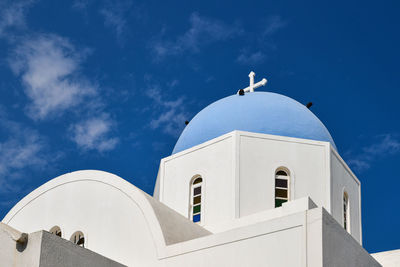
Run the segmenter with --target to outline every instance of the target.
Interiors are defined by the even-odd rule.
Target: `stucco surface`
[[[257,134],[245,132],[240,132],[239,139],[239,184],[240,216],[243,216],[266,210],[275,208],[275,174],[277,169],[282,167],[286,169],[289,176],[289,191],[290,199],[293,200],[309,196],[319,206],[329,209],[328,199],[326,197],[329,193],[326,185],[329,181],[329,175],[326,164],[326,152],[328,145],[324,142],[311,142],[304,140],[283,137],[279,138],[269,135]]]
[[[155,261],[149,260],[138,263],[129,263],[128,266],[194,266],[203,267],[222,266],[241,267],[246,266],[297,267],[341,267],[345,266],[360,267],[377,267],[382,266],[367,253],[353,237],[346,232],[329,213],[322,208],[312,208],[316,205],[309,199],[305,199],[300,206],[306,204],[311,209],[270,219],[255,221],[249,221],[241,226],[227,231],[201,237],[169,245],[162,248]],[[29,264],[9,266],[24,266],[37,267],[64,266],[68,267],[77,266],[115,267],[121,265],[116,262],[88,250],[75,245],[68,241],[44,231],[37,232],[29,235],[31,241],[22,253],[16,255],[15,242],[3,242],[11,239],[0,232],[0,240],[5,252],[0,252],[0,259],[2,263],[14,258],[22,259]],[[121,244],[115,243],[116,247],[121,248]],[[133,240],[133,242],[140,242],[140,240]],[[21,257],[25,253],[25,257]]]
[[[343,188],[347,188],[350,200],[352,234],[361,244],[360,184],[357,179],[340,157],[336,156],[335,151],[328,142],[317,141],[288,137],[239,131],[234,131],[163,159],[161,161],[154,194],[160,201],[185,217],[189,217],[190,193],[190,180],[197,175],[201,175],[204,182],[202,201],[202,216],[201,225],[212,232],[219,232],[225,229],[220,225],[229,225],[234,220],[247,216],[275,209],[275,173],[278,168],[283,167],[287,170],[290,177],[289,188],[290,201],[310,197],[318,207],[323,207],[331,213],[334,208],[333,216],[340,224],[342,220],[342,206]]]
[[[190,189],[190,184],[193,177],[199,175],[203,178],[202,205],[202,216],[200,225],[205,226],[210,225],[235,218],[234,186],[235,184],[234,175],[234,138],[230,135],[225,135],[213,141],[212,145],[206,146],[177,154],[162,160],[160,168],[160,187],[159,200],[163,203],[187,218],[189,217]]]
[[[150,196],[146,195],[146,197],[152,206],[154,210],[161,227],[164,237],[166,245],[169,245],[197,238],[204,236],[211,235],[211,233],[202,227],[189,221],[187,218],[179,214],[175,211]]]
[[[76,245],[71,242],[45,231],[41,231],[29,234],[26,243],[22,244],[17,243],[12,238],[11,233],[20,232],[13,228],[1,223],[0,226],[0,266],[3,267],[62,267],[75,267],[79,266],[92,267],[123,267],[124,265],[120,264],[94,252]]]
[[[0,223],[0,266],[3,267],[13,266],[18,267],[38,267],[40,262],[41,233],[34,233],[29,235],[27,244],[22,245],[18,245],[12,237],[16,233],[22,234],[18,230],[14,229],[7,225]]]
[[[350,232],[356,240],[357,240],[362,244],[361,212],[361,193],[360,182],[337,153],[331,149],[330,153],[331,163],[331,204],[331,215],[337,220],[339,224],[343,225],[343,195],[345,190],[347,192],[349,199],[349,213],[350,221],[348,225]]]
[[[49,233],[45,231],[41,231],[41,238],[40,267],[53,267],[57,266],[62,267],[75,267],[79,266],[92,267],[121,267],[125,266],[87,249],[75,245],[71,242],[61,238],[53,234]]]
[[[85,247],[109,258],[130,266],[140,264],[157,264],[157,254],[168,244],[182,241],[208,234],[208,232],[184,218],[179,214],[153,199],[141,190],[119,177],[112,174],[100,171],[87,170],[75,172],[63,175],[52,180],[35,190],[19,202],[6,216],[2,221],[13,227],[27,233],[43,230],[49,230],[54,226],[59,226],[62,231],[62,237],[69,240],[74,231],[82,231],[85,237]]]
[[[323,211],[322,237],[323,257],[323,267],[340,267],[344,266],[361,267],[380,267],[381,265],[349,234],[341,226],[333,217],[324,210]]]
[[[399,267],[400,265],[400,249],[395,250],[387,251],[376,253],[370,254],[384,267]]]
[[[305,211],[255,223],[249,223],[245,226],[208,236],[169,246],[166,254],[161,260],[168,266],[191,266],[223,266],[238,267],[249,266],[293,267],[297,266],[308,267],[375,267],[381,266],[372,256],[368,254],[352,236],[348,234],[324,208],[314,208]]]

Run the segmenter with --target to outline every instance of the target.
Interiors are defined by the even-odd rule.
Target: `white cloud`
[[[214,42],[227,40],[242,33],[242,29],[237,25],[229,25],[219,20],[203,17],[196,13],[192,13],[189,19],[191,26],[185,33],[179,36],[174,40],[164,40],[158,39],[151,44],[151,47],[158,58],[170,55],[179,55],[186,51],[195,52],[199,52],[201,47]]]
[[[0,151],[1,155],[0,164],[0,175],[7,174],[10,170],[15,169],[21,169],[28,166],[40,166],[45,164],[44,159],[40,157],[40,153],[43,147],[43,144],[40,138],[36,132],[30,131],[25,130],[22,134],[21,132],[18,137],[12,137],[6,140],[0,144]]]
[[[258,64],[262,62],[266,59],[266,55],[263,52],[259,51],[258,51],[254,53],[249,53],[248,51],[244,50],[243,50],[239,56],[237,58],[237,62],[238,62],[245,65],[254,65]]]
[[[92,0],[75,0],[72,5],[73,8],[80,10],[86,10],[88,7],[91,1]]]
[[[23,82],[24,88],[26,94],[32,102],[28,109],[31,117],[35,119],[43,119],[52,116],[56,116],[61,114],[65,111],[80,104],[86,96],[92,96],[96,94],[96,86],[87,81],[80,73],[80,64],[88,51],[77,51],[68,39],[53,35],[40,35],[34,38],[26,39],[19,45],[15,49],[14,53],[9,59],[10,65],[15,74],[21,77]]]
[[[109,117],[107,114],[102,114],[101,116],[89,118],[71,126],[70,131],[72,134],[72,139],[78,146],[84,150],[96,150],[100,152],[108,151],[114,149],[118,143],[119,139],[110,136],[115,124]]]
[[[30,101],[27,110],[30,117],[36,120],[41,120],[60,116],[67,111],[73,111],[79,113],[80,122],[71,124],[72,139],[82,150],[92,150],[105,151],[113,149],[118,142],[117,138],[110,137],[111,129],[114,125],[108,114],[103,111],[104,105],[99,93],[99,88],[81,73],[81,65],[87,54],[87,50],[78,51],[68,39],[55,35],[47,35],[43,34],[32,38],[23,40],[21,44],[16,47],[14,53],[9,59],[10,66],[15,74],[21,77],[24,90]],[[94,113],[102,115],[93,118]]]
[[[271,35],[275,33],[279,30],[283,28],[287,25],[287,22],[283,20],[282,19],[280,16],[276,15],[275,16],[271,16],[266,20],[265,24],[265,28],[263,32],[263,36],[267,36]]]
[[[380,135],[379,138],[379,142],[371,145],[367,147],[363,148],[364,153],[365,153],[371,156],[378,156],[388,154],[394,154],[400,152],[400,142],[394,135],[388,134],[384,134],[386,135]]]
[[[370,168],[370,162],[369,160],[353,158],[347,161],[348,165],[353,169],[360,172],[361,171],[366,170]]]
[[[400,153],[400,141],[396,135],[388,134],[384,134],[376,137],[376,141],[373,143],[362,148],[361,152],[357,154],[353,155],[350,152],[346,153],[350,159],[347,161],[350,167],[357,171],[361,172],[370,168],[372,163],[377,159],[382,158],[399,153]]]
[[[173,88],[179,85],[180,81],[176,79],[173,79],[172,81],[168,83],[168,86],[171,88]]]
[[[263,27],[261,34],[258,34],[256,38],[257,42],[254,42],[254,35],[250,40],[252,44],[251,47],[248,47],[241,50],[240,53],[236,59],[238,63],[246,65],[254,65],[259,64],[265,61],[267,58],[266,50],[272,50],[276,49],[276,44],[271,40],[271,36],[279,30],[283,28],[287,25],[287,22],[283,20],[280,16],[270,16],[262,23]],[[257,43],[262,45],[261,49],[254,49],[253,44]]]
[[[21,186],[14,180],[26,177],[27,173],[25,168],[34,169],[39,169],[44,168],[57,157],[50,157],[47,151],[47,144],[44,138],[40,136],[37,132],[18,123],[7,119],[3,112],[0,111],[0,126],[7,138],[3,140],[0,140],[0,192],[16,192],[20,190]]]
[[[184,123],[189,117],[188,113],[185,108],[184,104],[184,98],[180,97],[175,100],[171,101],[165,100],[160,89],[158,85],[154,85],[146,91],[147,96],[154,102],[155,118],[151,120],[149,125],[151,129],[162,129],[163,132],[172,136],[175,137],[179,136],[185,125]]]
[[[9,29],[13,29],[20,28],[25,26],[25,18],[27,10],[34,2],[33,0],[17,1],[4,1],[0,3],[0,37],[6,34]]]
[[[103,17],[105,26],[115,31],[117,37],[120,42],[125,31],[127,26],[126,13],[131,7],[131,2],[127,1],[118,1],[114,2],[107,2],[105,6],[101,8],[99,12]]]

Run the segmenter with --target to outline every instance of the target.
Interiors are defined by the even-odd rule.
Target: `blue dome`
[[[190,122],[186,127],[179,138],[173,150],[172,154],[179,152],[217,137],[232,131],[237,130],[268,134],[330,142],[336,150],[336,147],[330,133],[320,120],[306,107],[298,102],[288,97],[279,94],[267,92],[254,92],[247,93],[243,96],[237,95],[233,95],[222,99],[211,104],[199,112]]]

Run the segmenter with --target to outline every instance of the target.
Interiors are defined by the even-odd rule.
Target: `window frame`
[[[342,221],[343,228],[349,233],[351,233],[350,213],[350,199],[349,195],[345,189],[343,189],[342,198]]]
[[[62,233],[63,233],[61,229],[58,225],[53,226],[49,231],[51,234],[54,234],[60,237],[62,237]],[[59,234],[57,233],[58,231],[59,233]]]
[[[199,224],[203,224],[204,220],[204,179],[202,175],[194,175],[190,181],[189,210],[189,220],[190,220],[194,223]],[[194,222],[194,216],[197,216],[195,215],[200,215],[199,221]],[[194,201],[196,197],[200,197],[200,201],[199,202],[195,204]],[[201,188],[199,193],[195,195],[195,192],[194,192],[197,188]],[[194,212],[194,207],[199,207],[200,210],[198,212]],[[195,183],[195,181],[200,178],[202,180],[198,183]]]
[[[291,171],[286,167],[281,166],[281,167],[276,168],[274,174],[274,199],[273,197],[274,208],[277,208],[282,207],[283,203],[290,201],[291,197],[291,181],[292,177],[291,175]],[[277,196],[277,189],[280,190],[286,190],[287,197],[286,198]],[[282,180],[286,180],[286,188],[284,187],[277,186],[277,179]],[[282,202],[280,206],[277,206],[276,201],[277,200],[282,200],[285,202]],[[286,173],[286,175],[279,174],[277,173],[282,172]]]
[[[76,245],[83,247],[83,248],[87,247],[84,245],[87,245],[87,241],[85,236],[83,232],[81,231],[76,231],[71,235],[70,240],[70,241]],[[80,244],[78,245],[78,242],[80,238],[81,238],[85,239],[83,240],[83,244]],[[75,239],[76,235],[81,235],[81,237],[77,240]]]

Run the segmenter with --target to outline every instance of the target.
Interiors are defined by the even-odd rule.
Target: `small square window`
[[[200,195],[193,198],[193,204],[196,205],[194,204],[199,204],[201,201],[201,196]]]
[[[285,189],[275,189],[275,197],[286,198],[288,197],[287,190]]]
[[[193,190],[194,196],[201,194],[201,187],[198,187],[194,188],[194,192]]]
[[[196,222],[194,223],[199,222],[200,222],[201,216],[200,214],[196,214],[198,215],[194,215],[193,218],[193,222]]]
[[[276,179],[275,182],[275,186],[278,187],[282,188],[286,188],[288,187],[287,182],[287,180],[283,179]]]
[[[196,205],[198,206],[194,206],[193,209],[193,214],[199,213],[201,210],[201,205]]]

